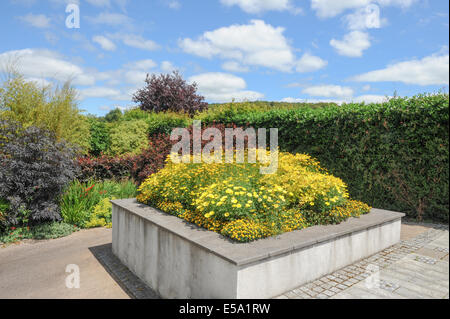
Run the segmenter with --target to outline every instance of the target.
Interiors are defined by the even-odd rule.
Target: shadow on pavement
[[[112,243],[88,248],[99,262],[117,283],[132,299],[161,299],[156,292],[155,292],[147,285],[135,275],[124,265],[121,262],[112,252]]]

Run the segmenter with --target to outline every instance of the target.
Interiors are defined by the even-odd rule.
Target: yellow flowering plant
[[[342,180],[329,174],[317,161],[308,155],[279,152],[277,173],[264,175],[260,174],[260,163],[192,163],[192,156],[189,163],[173,163],[170,154],[163,169],[147,178],[139,188],[138,201],[150,205],[200,226],[219,233],[239,242],[246,242],[319,224],[338,223],[350,217],[356,217],[369,211],[370,207],[363,203],[351,200],[347,191],[347,187]]]

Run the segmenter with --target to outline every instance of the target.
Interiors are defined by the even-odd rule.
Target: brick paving
[[[376,254],[309,283],[278,296],[277,299],[300,299],[357,298],[449,298],[449,266],[448,262],[449,238],[448,225],[428,224],[429,229],[412,238],[403,240],[399,243]]]

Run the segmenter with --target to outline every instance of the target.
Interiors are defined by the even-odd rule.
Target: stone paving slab
[[[449,234],[448,225],[438,225],[434,224],[428,225],[407,223],[402,226],[402,238],[401,242],[378,253],[305,285],[297,288],[278,297],[285,299],[293,298],[316,299],[328,298],[337,299],[399,299],[410,298],[415,299],[428,298],[449,298]]]

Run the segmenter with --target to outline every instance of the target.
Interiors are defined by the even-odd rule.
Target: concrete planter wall
[[[404,214],[373,208],[370,213],[357,218],[352,218],[338,225],[316,226],[245,244],[235,243],[216,233],[199,228],[176,217],[139,203],[135,199],[113,200],[113,253],[133,272],[164,298],[269,298],[274,297],[382,250],[400,241],[401,218]]]

